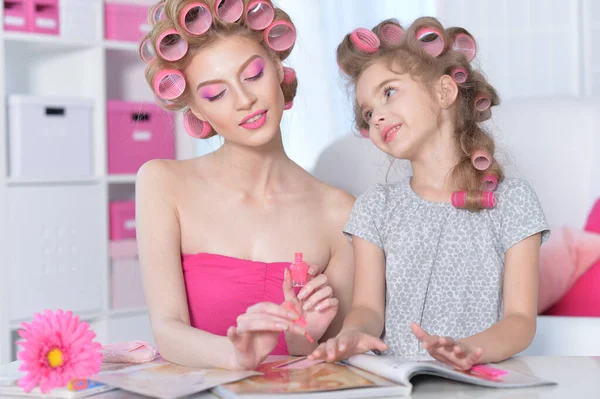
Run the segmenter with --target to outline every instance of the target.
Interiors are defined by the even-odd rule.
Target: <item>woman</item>
[[[309,355],[320,341],[336,335],[350,306],[353,271],[352,247],[341,231],[353,205],[353,196],[320,182],[288,158],[283,147],[280,126],[283,110],[291,107],[297,84],[293,70],[281,66],[294,44],[295,30],[287,14],[268,1],[226,0],[206,0],[202,3],[186,0],[168,0],[153,7],[151,17],[156,24],[141,45],[142,58],[149,62],[145,75],[161,104],[169,110],[185,110],[184,123],[189,134],[200,139],[221,135],[224,144],[212,153],[190,160],[152,160],[139,169],[136,187],[137,233],[144,288],[155,340],[163,357],[172,362],[191,367],[219,367],[231,369],[253,369],[269,354]],[[311,279],[296,297],[287,269],[295,252],[302,252],[310,266]],[[297,322],[299,316],[282,305],[283,300],[293,302],[307,324],[305,328]]]

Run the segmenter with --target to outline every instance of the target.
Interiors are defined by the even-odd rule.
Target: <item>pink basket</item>
[[[135,174],[144,163],[152,159],[175,159],[174,121],[172,113],[163,110],[155,104],[112,100],[107,103],[108,153],[108,168],[109,174]]]
[[[112,282],[111,296],[112,296],[112,309],[137,308],[145,307],[145,303],[139,263],[137,259],[134,258],[130,259],[112,260],[112,274],[111,278]]]
[[[149,6],[129,4],[105,3],[105,38],[111,40],[135,42],[139,42],[143,37],[151,28],[148,24],[148,16]]]
[[[25,32],[30,31],[31,27],[30,11],[30,4],[28,0],[4,0],[4,31],[20,31]]]
[[[31,31],[37,33],[57,35],[59,34],[60,28],[59,9],[58,0],[28,0],[31,2],[29,9],[30,11]]]
[[[136,238],[135,211],[135,201],[114,201],[109,204],[110,232],[110,240],[120,240]]]

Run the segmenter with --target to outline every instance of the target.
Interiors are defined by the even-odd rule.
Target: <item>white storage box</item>
[[[102,311],[107,290],[106,283],[106,259],[105,246],[98,244],[106,240],[102,186],[97,184],[64,186],[52,185],[8,187],[7,232],[7,244],[8,254],[4,257],[7,261],[8,294],[2,296],[2,300],[8,300],[8,312],[11,320],[30,319],[34,313],[49,309],[62,309],[77,312]]]
[[[102,0],[60,0],[60,34],[62,37],[82,40],[88,40],[92,41],[101,40],[102,36],[102,26],[99,22],[98,16],[103,12]]]
[[[9,168],[10,177],[27,178],[59,178],[88,177],[93,175],[92,145],[93,117],[93,104],[92,100],[76,99],[67,99],[19,95],[9,96],[8,106]]]

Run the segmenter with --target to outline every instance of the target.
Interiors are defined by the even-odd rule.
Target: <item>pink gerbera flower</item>
[[[18,332],[22,339],[17,343],[24,349],[17,354],[22,363],[19,370],[26,372],[25,376],[19,380],[19,384],[27,393],[39,385],[42,393],[46,393],[53,388],[67,386],[72,379],[89,377],[99,372],[102,360],[101,345],[93,340],[96,336],[87,323],[79,321],[79,317],[73,317],[72,312],[59,310],[55,313],[49,310],[45,310],[44,314],[36,313],[31,324],[21,323],[22,328]]]

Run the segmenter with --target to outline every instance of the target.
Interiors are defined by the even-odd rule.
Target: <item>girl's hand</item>
[[[321,338],[337,314],[339,303],[338,299],[334,298],[332,288],[328,285],[327,276],[323,274],[310,278],[306,285],[302,288],[297,297],[292,284],[291,276],[288,269],[285,270],[283,287],[285,300],[293,303],[295,307],[307,321],[307,331],[312,338],[316,340]],[[308,272],[312,277],[316,273],[315,268],[311,267]]]
[[[308,357],[309,360],[324,360],[328,362],[334,362],[346,359],[353,355],[367,352],[371,350],[385,351],[389,347],[380,339],[357,330],[343,330],[338,336],[330,339],[326,342],[320,344]]]
[[[457,341],[449,337],[431,336],[416,323],[412,322],[410,327],[412,332],[422,342],[422,347],[428,351],[431,356],[440,361],[449,365],[458,370],[468,370],[480,360],[483,352],[481,348],[473,348],[460,341]]]
[[[235,357],[232,362],[235,369],[242,369],[253,370],[269,355],[276,345],[281,331],[287,331],[295,334],[304,335],[305,329],[294,324],[298,316],[281,306],[270,302],[261,302],[248,308],[246,312],[238,317],[236,321],[237,325],[229,328],[227,332],[228,339],[233,343],[235,350]]]

